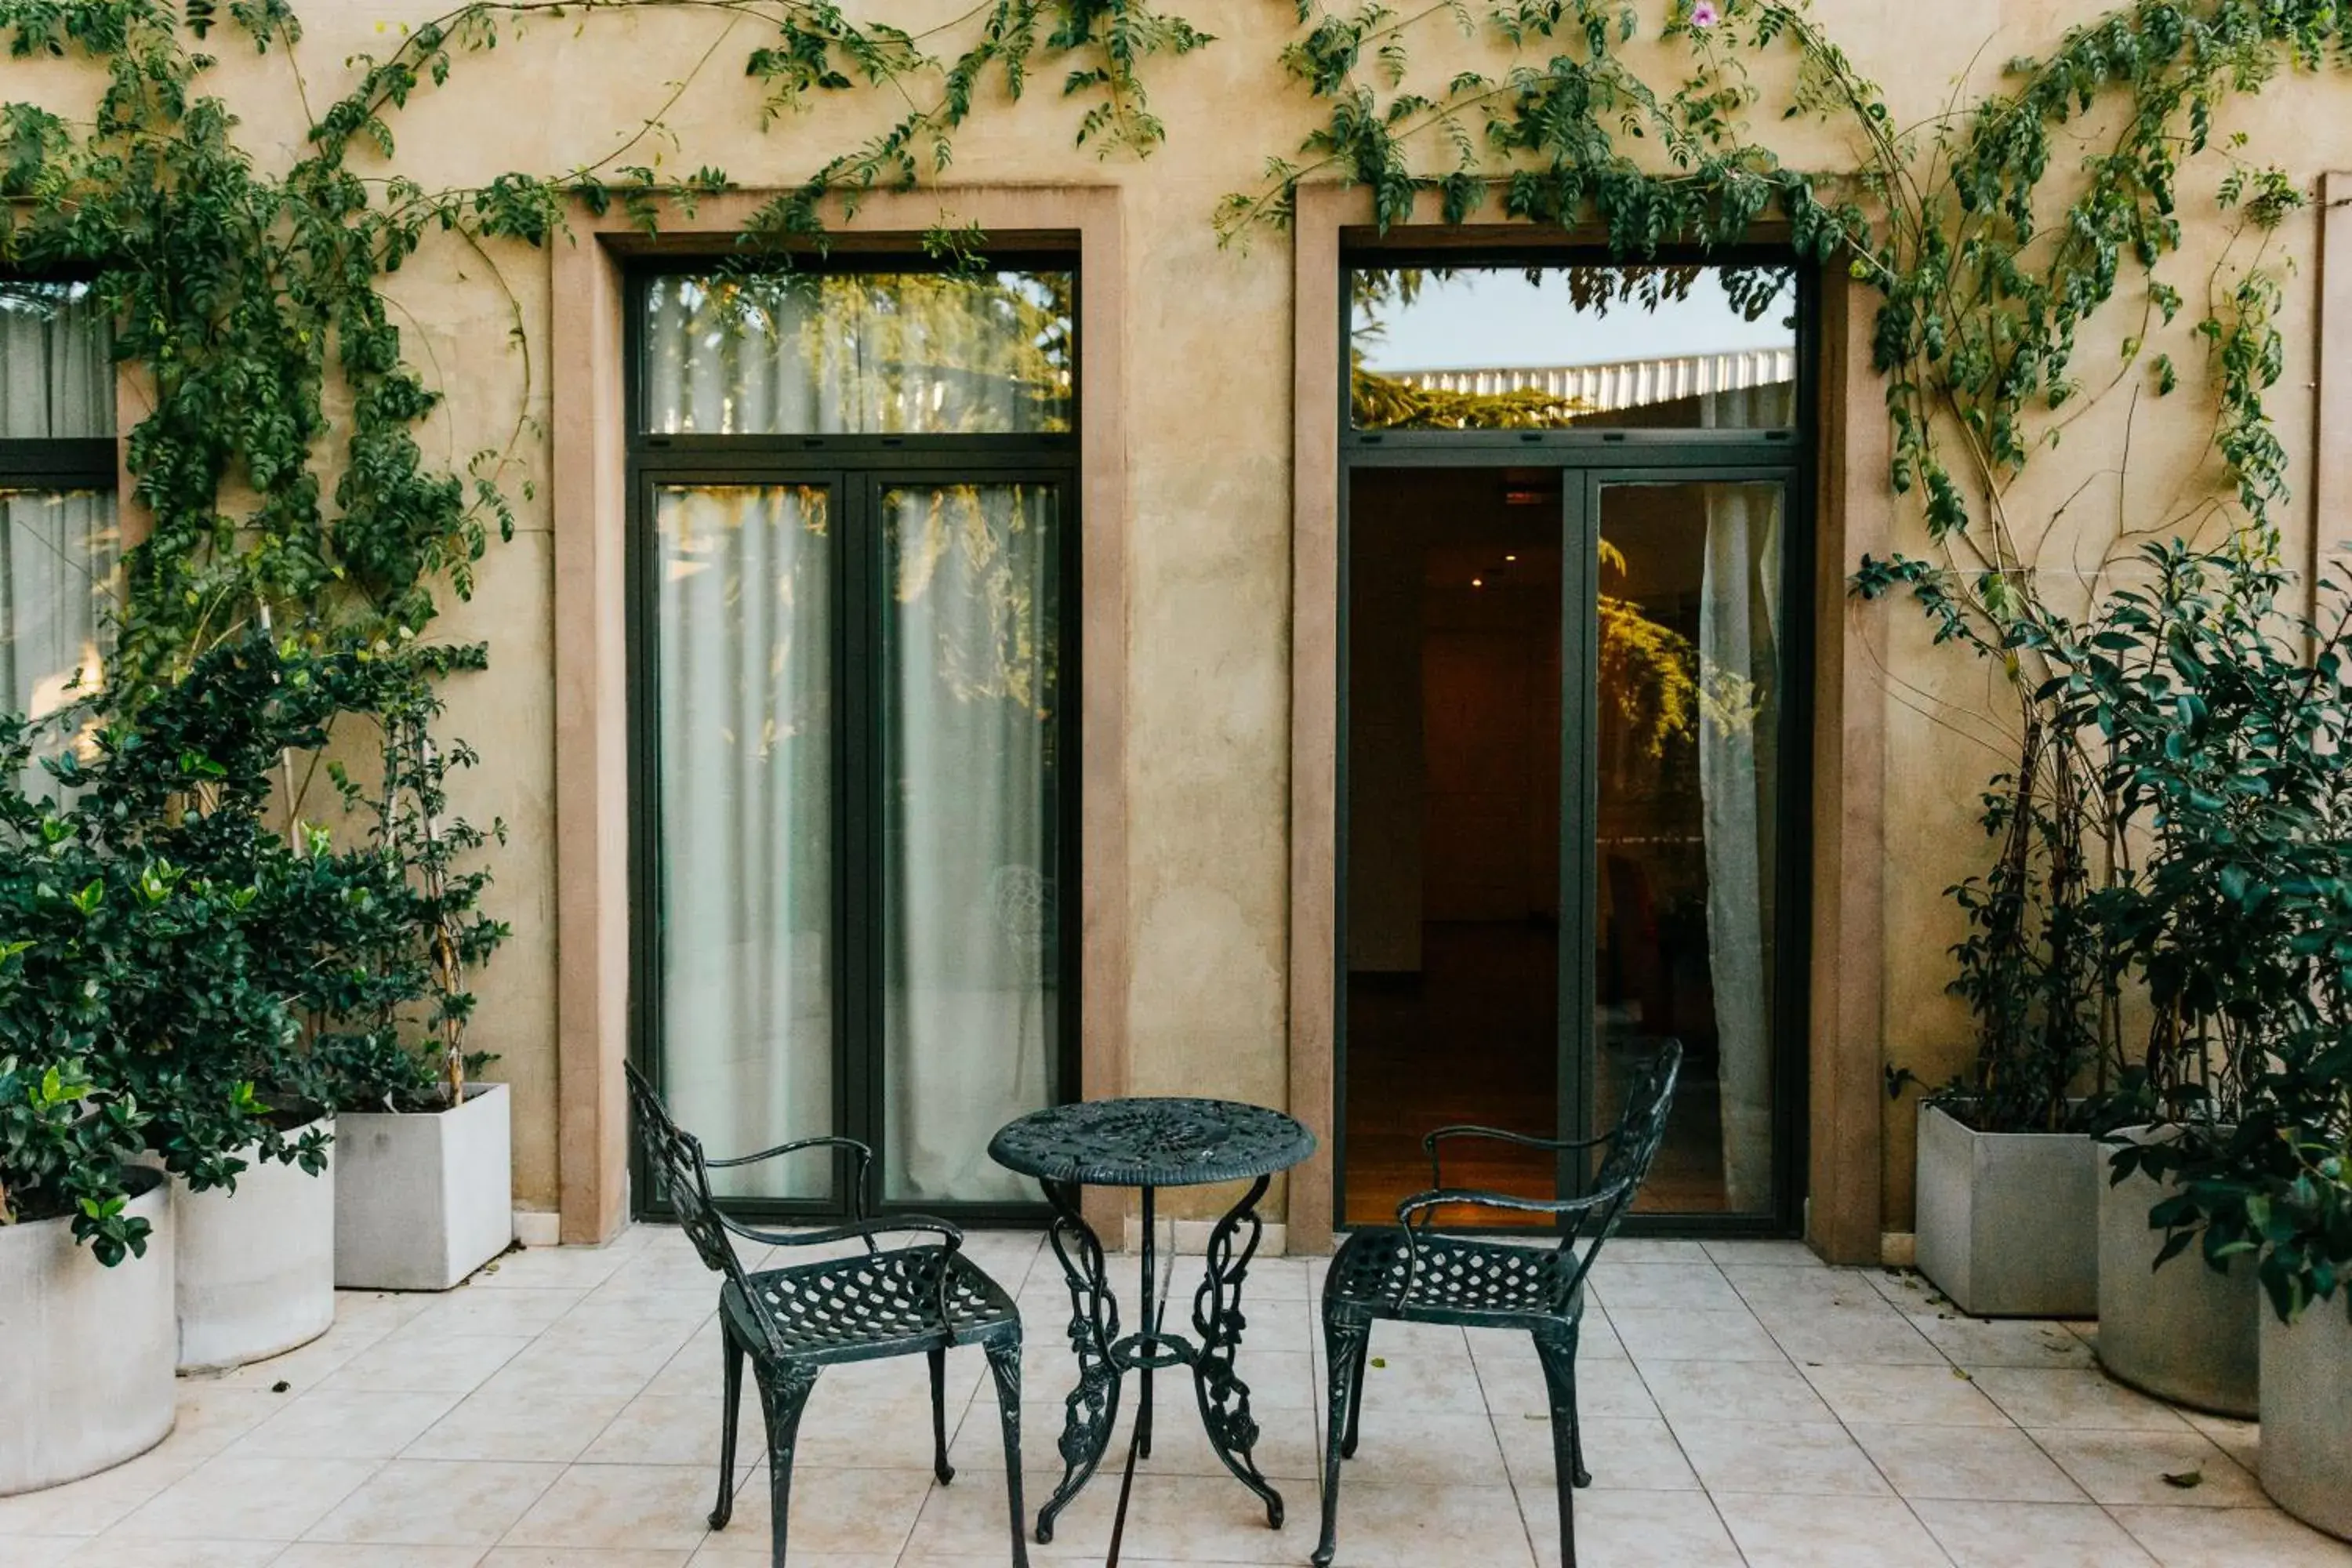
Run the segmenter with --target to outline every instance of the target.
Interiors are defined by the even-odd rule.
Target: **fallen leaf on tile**
[[[2174,1488],[2183,1489],[2192,1489],[2201,1485],[2203,1479],[2201,1471],[2194,1469],[2178,1473],[2163,1473],[2161,1478],[2166,1484]]]

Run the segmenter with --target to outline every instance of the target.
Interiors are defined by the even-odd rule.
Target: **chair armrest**
[[[863,1222],[872,1153],[868,1146],[856,1140],[835,1136],[815,1136],[790,1142],[749,1154],[722,1159],[705,1158],[706,1167],[714,1170],[743,1167],[782,1156],[815,1148],[827,1147],[847,1151],[856,1157],[851,1195],[853,1218]]]
[[[1586,1139],[1547,1139],[1509,1131],[1468,1124],[1455,1124],[1438,1128],[1423,1137],[1423,1149],[1430,1158],[1433,1187],[1443,1188],[1440,1142],[1455,1138],[1480,1138],[1529,1148],[1562,1152],[1592,1148],[1610,1142],[1615,1137],[1615,1130]]]
[[[1631,1178],[1622,1178],[1593,1192],[1570,1198],[1544,1200],[1475,1189],[1434,1189],[1410,1196],[1397,1207],[1398,1225],[1405,1245],[1406,1263],[1397,1299],[1400,1304],[1410,1298],[1418,1266],[1421,1233],[1427,1228],[1426,1216],[1443,1207],[1461,1205],[1562,1216],[1580,1216],[1617,1203],[1628,1190]]]

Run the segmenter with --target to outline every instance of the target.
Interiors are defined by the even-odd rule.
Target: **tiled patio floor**
[[[2108,1384],[2066,1325],[1966,1321],[1941,1313],[1915,1277],[1824,1268],[1794,1245],[1620,1241],[1598,1269],[1580,1370],[1593,1487],[1578,1497],[1581,1556],[1588,1568],[1928,1564],[1974,1568],[2352,1564],[2352,1552],[2271,1510],[2252,1478],[2254,1428],[2175,1412]],[[223,1378],[184,1381],[179,1429],[154,1453],[87,1482],[0,1502],[0,1563],[11,1568],[750,1568],[767,1563],[765,1484],[749,1464],[734,1527],[717,1537],[704,1530],[717,1453],[714,1285],[672,1232],[639,1227],[608,1249],[527,1252],[445,1298],[347,1294],[333,1331],[309,1348]],[[1339,1563],[1365,1568],[1551,1568],[1558,1559],[1542,1380],[1523,1340],[1386,1326],[1375,1333],[1361,1450],[1345,1478]],[[928,1415],[921,1359],[830,1372],[812,1399],[795,1483],[793,1564],[814,1568],[973,1568],[1006,1561],[996,1411],[977,1352],[950,1357],[957,1483],[938,1489],[928,1473]],[[1304,1563],[1313,1544],[1319,1415],[1314,1260],[1269,1259],[1254,1270],[1243,1366],[1265,1431],[1257,1457],[1289,1500],[1290,1526],[1276,1534],[1209,1453],[1188,1399],[1164,1405],[1157,1453],[1139,1470],[1122,1558],[1129,1563]],[[1019,1294],[1030,1329],[1024,1424],[1032,1508],[1055,1479],[1068,1299],[1034,1235],[975,1234],[971,1251]],[[1118,1477],[1107,1465],[1035,1562],[1102,1561]],[[1176,1262],[1181,1311],[1197,1259]],[[740,1457],[761,1454],[753,1414]]]

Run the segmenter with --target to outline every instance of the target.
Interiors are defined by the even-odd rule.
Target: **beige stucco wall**
[[[990,102],[961,135],[953,179],[979,185],[1087,184],[1116,188],[1120,205],[1129,530],[1124,583],[1087,584],[1128,605],[1125,896],[1127,1082],[1088,1088],[1217,1093],[1279,1105],[1288,1091],[1291,873],[1292,269],[1289,237],[1267,232],[1246,249],[1219,247],[1209,220],[1218,196],[1252,184],[1268,153],[1290,153],[1318,112],[1275,64],[1291,28],[1288,5],[1176,5],[1221,36],[1206,51],[1146,67],[1168,143],[1145,162],[1071,149],[1076,113],[1045,70],[1015,110]],[[487,759],[457,789],[468,815],[505,821],[494,899],[516,936],[483,982],[479,1035],[514,1086],[518,1204],[551,1210],[558,1202],[552,550],[549,493],[551,258],[511,245],[484,258],[441,241],[391,280],[416,359],[449,396],[425,439],[455,461],[520,432],[518,476],[534,484],[513,542],[492,546],[473,603],[452,608],[447,631],[489,640],[491,670],[452,686],[451,722]],[[572,16],[532,24],[394,116],[400,172],[429,187],[474,184],[509,168],[554,174],[609,155],[646,117],[664,113],[668,129],[622,157],[676,174],[716,164],[746,187],[786,186],[884,112],[870,94],[853,94],[761,131],[741,57],[761,40],[747,20],[687,11]],[[1975,797],[2001,758],[1992,673],[1929,642],[1916,615],[1881,616],[1866,642],[1885,738],[1886,819],[1880,945],[1886,1058],[1934,1079],[1962,1059],[1966,1020],[1943,992],[1955,923],[1942,889],[1979,864]],[[1979,86],[2004,57],[2046,48],[2063,25],[2100,8],[2041,0],[1936,7],[1895,0],[1818,0],[1814,14],[1909,121],[1940,109],[1973,60]],[[226,47],[216,77],[263,162],[284,160],[356,52],[388,48],[400,22],[437,13],[431,0],[306,5],[301,84],[284,60]],[[2012,517],[2041,520],[2078,491],[2043,563],[2095,558],[2132,404],[2127,390],[2092,406],[2012,499]],[[2352,80],[2291,80],[2226,117],[2305,184],[2352,159]],[[2299,481],[2313,467],[2319,216],[2291,217],[2273,247],[2293,267],[2283,320],[2289,362],[2273,404]],[[2191,384],[2163,409],[2138,408],[2131,516],[2142,517],[2205,460],[2191,347],[2171,344]],[[1908,1229],[1911,1147],[1908,1106],[1888,1110],[1881,1147],[1885,1227]],[[0,64],[0,95],[75,104],[89,79],[71,66]],[[2196,235],[2167,271],[2193,302],[2208,266],[2210,172],[2198,175],[2182,211]],[[1498,62],[1486,46],[1449,42],[1441,26],[1424,47],[1432,66]],[[1833,167],[1836,145],[1803,125],[1785,132],[1791,156]],[[2290,560],[2308,561],[2314,530],[2302,506],[2288,514]],[[2119,328],[2082,353],[2086,381],[2116,361]],[[1877,419],[1877,389],[1864,385],[1831,418]],[[889,6],[901,26],[956,5]],[[1885,509],[1892,499],[1880,490],[1844,497],[1847,508]],[[1898,512],[1895,537],[1917,549],[1916,523]],[[673,84],[709,59],[675,104]]]

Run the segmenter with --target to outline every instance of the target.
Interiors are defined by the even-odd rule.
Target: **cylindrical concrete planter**
[[[335,1282],[345,1289],[441,1290],[451,1288],[509,1246],[513,1238],[510,1102],[506,1084],[470,1085],[461,1106],[449,1110],[404,1114],[344,1112],[339,1125]]]
[[[180,1237],[178,1268],[179,1367],[184,1371],[232,1367],[285,1352],[325,1333],[334,1318],[335,1163],[331,1146],[328,1168],[314,1177],[292,1163],[259,1160],[251,1150],[234,1189],[191,1190],[176,1178],[173,1184]],[[332,1134],[335,1121],[328,1117],[310,1125]]]
[[[0,1228],[0,1497],[63,1483],[126,1461],[160,1443],[173,1427],[175,1405],[174,1226],[170,1188],[158,1173],[136,1171],[128,1212],[152,1226],[144,1254],[107,1268],[73,1238],[68,1218],[29,1221]]]
[[[2097,1352],[2103,1367],[2118,1380],[2168,1402],[2249,1420],[2258,1414],[2259,1316],[2263,1309],[2253,1252],[2234,1258],[2227,1275],[2212,1271],[2196,1247],[2157,1268],[2151,1267],[2166,1237],[2148,1225],[2148,1215],[2168,1190],[2140,1171],[2119,1184],[2107,1184],[2103,1170],[2099,1213]],[[2131,1129],[2119,1135],[2137,1142],[2149,1135],[2147,1129]]]
[[[2075,1133],[1990,1133],[1976,1131],[1931,1101],[1920,1107],[1916,1163],[1916,1262],[1920,1271],[1963,1311],[1979,1317],[2084,1318],[2097,1310],[2099,1237],[2099,1150],[2089,1135]]]
[[[2261,1394],[2260,1475],[2264,1489],[2286,1511],[2331,1534],[2352,1540],[2352,1317],[2343,1295],[2311,1305],[2294,1325],[2282,1323],[2265,1304],[2260,1332]]]

